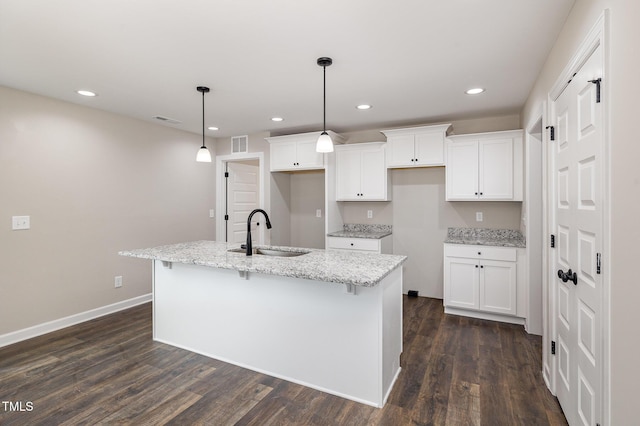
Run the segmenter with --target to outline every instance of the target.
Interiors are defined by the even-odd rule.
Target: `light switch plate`
[[[371,219],[372,217],[373,219],[373,211],[371,210],[367,210],[367,218]]]
[[[12,230],[26,230],[30,229],[30,216],[13,216],[12,219]]]
[[[483,220],[483,212],[476,212],[476,221],[478,222],[482,222]]]
[[[322,217],[322,213],[321,209],[317,209],[316,212],[316,216],[317,218],[321,218]]]

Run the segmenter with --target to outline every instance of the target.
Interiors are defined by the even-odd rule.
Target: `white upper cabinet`
[[[372,143],[365,143],[349,144],[335,147],[336,163],[336,201],[386,201],[390,200],[388,180],[388,172],[385,166],[385,142],[374,142]]]
[[[446,143],[446,201],[452,201],[523,201],[523,153],[522,130],[510,131],[450,136]]]
[[[451,128],[451,124],[425,126],[381,131],[387,138],[387,167],[392,168],[418,167],[441,166],[445,165],[444,149],[445,139],[447,131]]]
[[[316,152],[316,142],[321,132],[313,132],[309,133],[299,134],[265,138],[270,144],[270,171],[288,171],[305,170],[324,169],[325,165],[324,160],[324,154]],[[331,131],[327,131],[336,145],[345,142],[343,137]]]

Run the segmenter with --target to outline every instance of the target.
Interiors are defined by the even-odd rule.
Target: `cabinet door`
[[[411,161],[415,158],[414,141],[414,134],[409,134],[407,135],[397,135],[388,138],[388,167],[403,167],[416,165],[414,161]]]
[[[277,143],[270,144],[270,171],[285,170],[293,170],[297,168],[295,164],[296,162],[296,142],[281,142]]]
[[[417,133],[415,136],[415,142],[414,146],[415,152],[415,165],[426,166],[440,166],[444,165],[444,138],[442,132],[434,133]]]
[[[474,200],[478,199],[478,141],[472,141],[470,142],[447,142],[447,149],[446,180],[446,200]]]
[[[507,262],[483,260],[480,266],[479,291],[479,310],[511,315],[516,315],[517,308],[516,301],[516,262]]]
[[[363,151],[361,154],[361,176],[360,180],[361,184],[361,199],[366,200],[387,200],[387,171],[385,165],[385,151],[380,149],[369,151]]]
[[[361,186],[361,152],[356,150],[336,150],[336,197],[337,201],[360,200]]]
[[[324,154],[316,152],[316,146],[317,140],[306,140],[297,142],[297,153],[296,160],[299,169],[322,169],[324,166]]]
[[[479,143],[479,191],[480,199],[503,200],[512,200],[514,195],[514,178],[513,139],[509,138],[505,139],[481,140]]]
[[[478,291],[479,287],[478,283],[479,279],[479,264],[477,260],[473,259],[450,257],[445,257],[445,289],[445,296],[444,305],[450,307],[455,307],[469,309],[478,309],[479,303]]]

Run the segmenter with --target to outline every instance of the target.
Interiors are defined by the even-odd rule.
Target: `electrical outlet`
[[[483,220],[483,212],[476,212],[476,221],[478,222],[482,222]]]
[[[317,218],[321,218],[322,217],[322,213],[321,209],[317,209],[316,212],[316,216]]]
[[[210,209],[209,212],[209,218],[213,218],[215,217],[214,214],[214,209]]]
[[[367,218],[372,219],[373,217],[373,211],[371,210],[367,210]]]
[[[30,229],[30,216],[12,216],[12,230],[26,230]]]
[[[114,281],[115,287],[115,288],[119,288],[123,286],[122,276],[116,276]]]

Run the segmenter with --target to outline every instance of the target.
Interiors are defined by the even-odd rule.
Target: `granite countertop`
[[[444,243],[457,244],[480,245],[492,246],[513,247],[522,248],[526,247],[526,242],[524,237],[521,232],[517,230],[497,229],[475,228],[448,228],[447,238]]]
[[[380,239],[392,234],[392,225],[368,224],[343,224],[343,230],[329,233],[326,236],[332,237],[353,238],[357,238]]]
[[[369,287],[375,286],[386,276],[406,260],[406,256],[344,251],[257,245],[253,248],[268,248],[287,251],[301,251],[309,253],[300,256],[292,257],[282,257],[255,255],[248,257],[243,253],[229,252],[228,249],[238,249],[240,244],[211,241],[196,241],[142,249],[120,251],[118,255],[147,259],[198,265],[210,267],[267,274]]]

